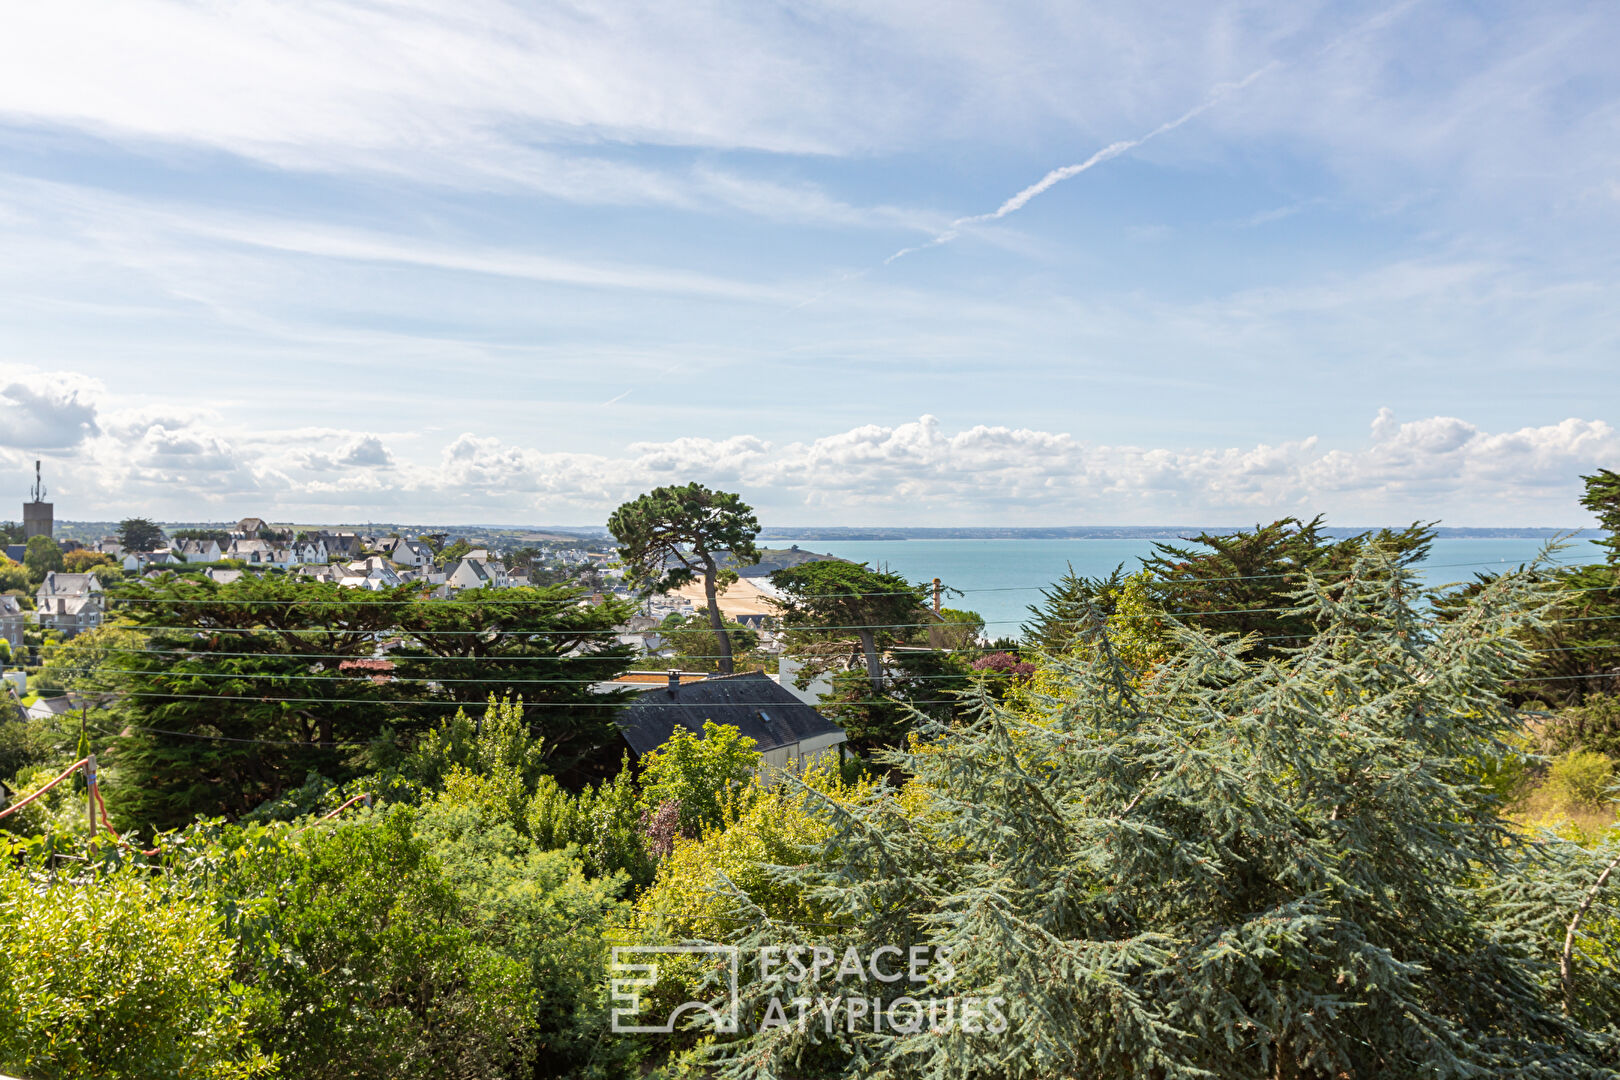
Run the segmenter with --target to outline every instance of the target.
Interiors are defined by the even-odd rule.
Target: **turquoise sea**
[[[1028,618],[1027,606],[1039,602],[1041,589],[1064,574],[1070,565],[1083,576],[1105,575],[1122,562],[1129,573],[1154,546],[1148,539],[1040,539],[852,541],[809,539],[800,541],[772,540],[770,546],[777,547],[796,542],[801,548],[887,568],[914,580],[925,581],[936,577],[965,595],[947,597],[946,606],[971,609],[984,616],[989,637],[1017,636],[1020,625]],[[1467,581],[1477,572],[1500,571],[1533,559],[1544,545],[1539,538],[1437,538],[1421,573],[1432,584]],[[1557,554],[1557,562],[1575,564],[1601,561],[1601,551],[1589,540],[1578,540]]]

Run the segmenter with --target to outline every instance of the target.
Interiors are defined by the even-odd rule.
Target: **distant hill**
[[[760,548],[761,559],[759,563],[751,566],[736,567],[727,556],[722,568],[735,569],[743,578],[763,578],[777,570],[789,568],[817,561],[842,561],[835,556],[817,553],[800,549],[797,544],[785,549]]]

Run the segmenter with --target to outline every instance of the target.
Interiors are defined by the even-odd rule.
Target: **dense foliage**
[[[0,1071],[26,1076],[618,1078],[1126,1078],[1594,1077],[1620,1075],[1620,832],[1614,824],[1620,716],[1612,686],[1614,566],[1539,566],[1446,591],[1419,588],[1410,570],[1430,535],[1421,527],[1343,539],[1292,518],[1251,532],[1162,545],[1138,572],[1054,583],[1020,641],[987,644],[972,612],[932,612],[925,587],[854,564],[820,561],[782,572],[789,648],[835,678],[821,709],[844,724],[859,757],[794,778],[771,770],[737,729],[709,724],[632,763],[611,723],[620,696],[594,690],[631,663],[614,630],[631,608],[566,589],[493,590],[429,602],[416,587],[372,593],[266,575],[230,585],[164,576],[128,587],[108,628],[40,643],[33,686],[124,697],[58,719],[0,723],[0,775],[22,800],[94,751],[121,838],[85,835],[89,790],[78,774],[0,822]],[[626,1036],[611,1031],[613,947],[695,941],[743,946],[743,1032]],[[952,964],[898,984],[823,969],[804,982],[760,970],[753,947],[797,943],[841,955],[948,947]],[[775,995],[790,1003],[819,995],[901,1008],[905,996],[946,1006],[920,1028],[758,1023]],[[715,990],[702,961],[671,959],[641,1001],[648,1021]],[[971,1030],[950,1019],[996,996],[1006,1030]],[[1613,527],[1616,480],[1599,472],[1587,504]],[[641,500],[634,521],[656,530],[656,507]],[[716,654],[709,625],[680,627]],[[748,510],[714,493],[716,516]]]
[[[726,1076],[788,1076],[808,1052],[835,1061],[826,1074],[940,1077],[1604,1075],[1617,1059],[1603,965],[1577,962],[1568,986],[1560,977],[1555,927],[1571,915],[1570,892],[1590,885],[1609,855],[1514,840],[1476,761],[1502,755],[1519,721],[1501,691],[1530,658],[1514,634],[1544,618],[1550,597],[1530,576],[1506,576],[1440,627],[1425,621],[1428,600],[1395,552],[1372,544],[1330,582],[1311,583],[1287,618],[1320,629],[1290,656],[1254,658],[1245,640],[1171,623],[1171,647],[1154,667],[1128,665],[1110,643],[1108,623],[1094,618],[1079,651],[1055,661],[1052,689],[1016,708],[983,698],[974,719],[900,756],[914,781],[901,791],[880,790],[850,807],[819,801],[838,859],[785,870],[785,882],[827,906],[832,954],[924,941],[950,948],[955,980],[927,990],[956,999],[1003,996],[1010,1027],[996,1035],[960,1030],[825,1035],[819,1027],[776,1026],[719,1050]],[[739,940],[752,947],[797,934],[739,892],[727,914],[757,921]],[[812,989],[770,977],[750,983],[756,1010],[768,995],[849,992],[829,979]]]
[[[733,493],[715,491],[694,482],[683,486],[663,486],[617,508],[607,524],[619,546],[619,556],[631,585],[646,593],[664,593],[701,579],[705,590],[705,608],[717,647],[719,673],[733,674],[732,646],[716,600],[727,576],[735,577],[734,571],[720,569],[722,557],[734,565],[749,565],[758,561],[760,555],[754,542],[760,527],[752,509]]]
[[[410,586],[373,592],[271,576],[246,576],[226,586],[200,579],[167,578],[133,585],[118,598],[121,618],[146,644],[116,654],[130,737],[119,742],[115,757],[119,778],[108,797],[123,819],[164,828],[182,824],[198,813],[235,815],[298,786],[310,772],[342,781],[365,767],[363,751],[377,739],[424,730],[467,701],[482,702],[492,693],[520,695],[554,769],[563,769],[618,741],[611,720],[618,697],[593,694],[589,681],[615,677],[629,665],[629,653],[612,634],[625,605],[583,603],[580,591],[563,587],[464,593],[453,602],[432,601]],[[376,657],[383,642],[393,645],[385,661]]]
[[[149,886],[140,871],[113,869],[86,883],[60,875],[47,875],[8,859],[0,868],[0,1062],[8,1071],[39,1080],[61,1080],[94,1075],[156,1080],[187,1076],[219,1080],[242,1080],[269,1072],[267,1059],[251,1040],[243,988],[233,983],[234,947],[204,903],[170,896]]]

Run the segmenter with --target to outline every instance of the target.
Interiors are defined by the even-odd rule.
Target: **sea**
[[[882,568],[920,582],[939,577],[945,586],[962,594],[947,593],[944,606],[975,611],[986,619],[986,637],[1018,637],[1020,628],[1030,617],[1029,606],[1041,602],[1041,591],[1070,570],[1087,577],[1105,575],[1121,564],[1131,573],[1154,548],[1153,539],[1043,539],[773,540],[767,542],[774,548],[796,542],[803,550],[824,553]],[[1546,544],[1545,538],[1509,537],[1441,537],[1434,541],[1428,558],[1417,570],[1427,584],[1438,585],[1471,581],[1476,574],[1500,572],[1534,560]],[[1555,554],[1552,561],[1573,565],[1603,561],[1603,551],[1591,540],[1579,538]]]

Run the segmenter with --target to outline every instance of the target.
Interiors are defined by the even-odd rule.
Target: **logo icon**
[[[739,1003],[738,992],[739,950],[737,946],[721,945],[633,945],[613,947],[611,963],[611,994],[614,1004],[611,1013],[611,1030],[615,1033],[673,1033],[677,1022],[685,1013],[696,1012],[708,1014],[717,1034],[735,1034],[739,1029]],[[656,985],[659,980],[660,964],[655,960],[659,956],[706,955],[716,957],[721,963],[728,990],[729,1008],[723,1012],[706,1001],[687,1001],[676,1006],[662,1024],[640,1024],[642,1008],[641,992]]]

